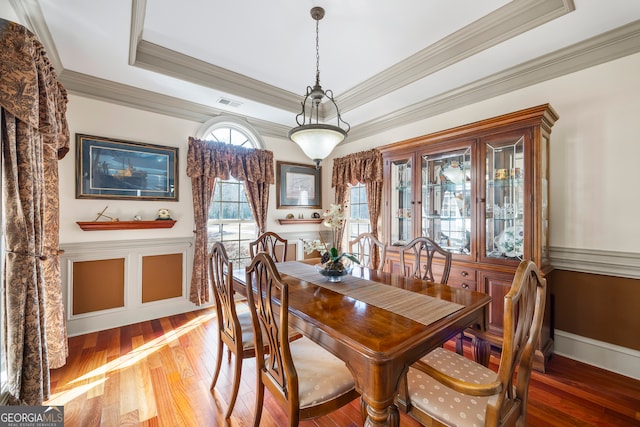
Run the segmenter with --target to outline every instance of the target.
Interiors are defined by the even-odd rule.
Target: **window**
[[[208,239],[210,243],[217,241],[222,242],[235,268],[243,268],[250,263],[249,243],[257,238],[258,229],[253,216],[245,191],[244,183],[233,178],[227,180],[217,180],[208,216]],[[262,142],[248,125],[232,118],[217,118],[204,124],[197,136],[200,139],[253,148],[263,148]]]
[[[347,241],[353,241],[360,233],[370,232],[371,230],[367,200],[366,188],[364,184],[359,183],[356,185],[350,185],[349,190],[349,215],[347,223]]]

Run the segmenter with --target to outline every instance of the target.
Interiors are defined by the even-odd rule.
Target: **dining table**
[[[357,266],[339,282],[330,282],[314,268],[311,262],[306,260],[275,263],[282,280],[288,284],[289,302],[289,323],[305,336],[343,360],[352,373],[366,412],[365,426],[399,426],[399,413],[395,402],[399,385],[409,366],[470,326],[484,332],[488,324],[490,296],[479,292]],[[233,271],[235,290],[243,296],[247,291],[245,270]],[[488,352],[489,344],[478,340],[476,353]]]

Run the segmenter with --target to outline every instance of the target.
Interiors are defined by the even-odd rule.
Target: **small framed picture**
[[[81,134],[76,134],[76,198],[109,199],[160,200],[178,201],[178,148],[155,145]]]
[[[293,207],[314,208],[321,208],[321,168],[317,169],[315,165],[311,165],[292,163],[277,161],[276,189],[277,196],[277,208],[289,208]]]

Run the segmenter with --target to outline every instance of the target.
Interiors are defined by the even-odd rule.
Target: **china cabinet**
[[[383,239],[389,243],[386,269],[395,273],[400,273],[399,248],[418,236],[429,236],[454,255],[448,284],[489,293],[493,299],[489,316],[489,338],[493,345],[500,346],[502,337],[503,297],[509,289],[518,264],[523,259],[532,259],[546,275],[551,269],[548,257],[549,211],[549,146],[551,129],[558,116],[550,105],[546,104],[486,120],[380,147],[384,159],[383,222]],[[543,371],[553,347],[550,317],[551,307],[547,300],[547,312],[534,364],[536,369]]]

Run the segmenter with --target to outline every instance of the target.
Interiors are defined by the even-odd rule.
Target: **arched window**
[[[231,177],[228,181],[217,179],[208,216],[208,238],[209,246],[216,241],[222,242],[230,259],[234,264],[234,268],[242,268],[250,263],[249,242],[256,240],[258,229],[246,197],[244,184]],[[263,149],[264,144],[255,131],[247,124],[235,118],[224,117],[211,120],[204,124],[196,135],[198,139],[207,140],[246,147]]]

